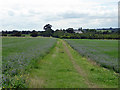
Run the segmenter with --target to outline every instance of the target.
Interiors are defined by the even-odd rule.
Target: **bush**
[[[35,37],[39,36],[38,35],[38,33],[36,32],[34,32],[30,34],[30,36]]]
[[[18,32],[14,32],[10,35],[12,36],[16,36],[20,37],[22,35],[21,32],[17,31]]]

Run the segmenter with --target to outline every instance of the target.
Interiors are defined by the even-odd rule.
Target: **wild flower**
[[[4,40],[3,38],[3,50],[2,65],[3,83],[2,83],[4,87],[10,87],[8,86],[15,87],[25,87],[25,79],[27,79],[27,76],[26,78],[22,75],[25,74],[32,68],[34,64],[32,64],[38,61],[41,56],[45,55],[46,51],[47,53],[51,47],[55,44],[56,40],[56,39],[37,38],[33,39],[35,38],[28,38],[30,39],[24,38],[15,38],[14,40],[12,39],[14,38],[9,38],[9,40],[6,39]],[[8,41],[10,40],[12,41],[11,43],[6,43],[4,42]],[[14,52],[12,52],[8,50],[12,50]],[[20,82],[21,86],[17,85],[19,84]],[[8,53],[8,54],[6,53],[7,51]],[[14,42],[13,44],[13,40],[14,41]],[[17,83],[18,81],[19,83]]]
[[[117,44],[118,46],[117,42],[119,41],[115,40],[96,40],[98,41],[94,40],[66,40],[70,45],[72,47],[80,53],[81,55],[86,57],[90,59],[91,60],[93,60],[100,64],[100,65],[110,69],[116,70],[114,71],[118,72],[118,65],[117,67],[118,62],[118,58],[117,56],[118,52],[118,48]],[[110,55],[105,52],[112,53],[114,54]],[[112,52],[116,52],[114,53]]]

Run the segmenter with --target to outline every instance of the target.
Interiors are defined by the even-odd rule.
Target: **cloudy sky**
[[[77,28],[81,27],[86,28],[99,28],[114,27],[118,27],[118,0],[0,0],[0,30],[11,30],[15,29],[20,30],[34,30],[32,29],[39,30],[43,30],[43,26],[48,23],[52,25],[54,30],[58,28],[59,29],[71,27],[73,28]]]

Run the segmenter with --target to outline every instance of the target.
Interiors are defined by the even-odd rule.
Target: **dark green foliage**
[[[15,29],[11,35],[12,36],[17,36],[19,37],[23,34],[19,31],[17,31]]]
[[[74,33],[74,29],[73,28],[70,28],[66,29],[67,33]]]
[[[16,30],[10,31],[2,31],[2,36],[11,36],[9,35],[14,36],[20,36],[29,35],[33,37],[41,36],[45,37],[49,37],[51,36],[56,38],[71,39],[119,39],[120,35],[120,31],[119,28],[115,30],[107,30],[103,29],[103,30],[90,29],[86,29],[78,28],[78,30],[76,31],[80,32],[80,31],[83,33],[75,33],[74,29],[73,28],[69,28],[65,30],[66,29],[59,29],[61,30],[57,29],[58,30],[54,31],[51,29],[52,25],[48,24],[47,24],[42,28],[46,31],[34,31],[36,30],[30,31],[14,31]]]
[[[7,34],[6,33],[2,33],[2,36],[7,36]]]
[[[48,37],[52,36],[54,32],[51,28],[52,28],[52,25],[48,24],[46,24],[43,28],[45,31],[40,32],[40,36]]]
[[[82,34],[76,33],[68,33],[61,31],[55,31],[53,35],[53,37],[67,39],[119,39],[119,37],[120,35],[116,33],[112,34],[100,34],[86,33],[80,33]]]
[[[30,35],[30,36],[35,37],[39,36],[38,35],[38,31],[37,33],[34,29],[31,34]]]
[[[117,31],[111,31],[105,30],[107,31],[103,30],[105,31],[98,30],[98,31],[94,29],[88,29],[82,30],[84,29],[80,28],[77,30],[83,32],[81,33],[74,33],[74,29],[73,28],[69,28],[65,30],[58,30],[58,29],[53,33],[53,37],[67,39],[119,39],[119,35],[120,37],[119,33],[120,31],[119,30]]]
[[[48,31],[44,31],[40,33],[40,36],[48,37],[52,36],[54,31],[52,30],[46,30]]]
[[[7,31],[2,31],[2,36],[7,36]]]
[[[46,24],[43,28],[45,31],[49,30],[53,30],[51,29],[52,25],[48,24]]]

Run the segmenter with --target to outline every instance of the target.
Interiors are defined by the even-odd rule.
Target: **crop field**
[[[28,37],[3,37],[2,40],[2,63],[2,88],[117,88],[118,86],[118,73],[116,73],[112,70],[109,70],[102,67],[96,64],[94,64],[88,60],[88,58],[92,59],[101,64],[101,65],[105,65],[105,67],[109,67],[115,70],[117,69],[117,55],[118,57],[117,48],[117,41],[115,40],[78,40],[76,39],[72,40],[67,40],[51,38],[46,38],[40,37],[36,38]],[[81,54],[77,53],[78,50]],[[85,56],[87,57],[82,57]],[[114,60],[113,62],[111,61]]]
[[[19,87],[28,87],[25,84],[25,78],[27,78],[26,76],[28,71],[29,71],[33,68],[37,68],[37,64],[36,66],[37,61],[41,59],[44,55],[50,51],[50,50],[54,45],[56,41],[56,39],[46,38],[2,38],[2,66],[3,82],[3,87],[11,88],[12,86],[12,88]]]
[[[31,82],[29,86],[31,88],[117,88],[118,86],[118,80],[117,75],[114,71],[110,70],[104,68],[94,64],[88,61],[87,58],[82,57],[82,56],[68,45],[65,41],[60,39],[61,40],[57,40],[57,42],[55,46],[48,55],[45,56],[39,63],[39,64],[38,68],[34,69],[30,74],[30,80]]]
[[[72,47],[80,53],[81,55],[86,57],[97,62],[97,63],[106,68],[112,69],[113,70],[117,72],[119,72],[118,69],[118,41],[116,40],[86,40],[88,39],[84,40],[79,40],[81,39],[77,40],[79,39],[73,40],[74,39],[70,40],[71,39],[67,40],[66,40],[71,46]]]

